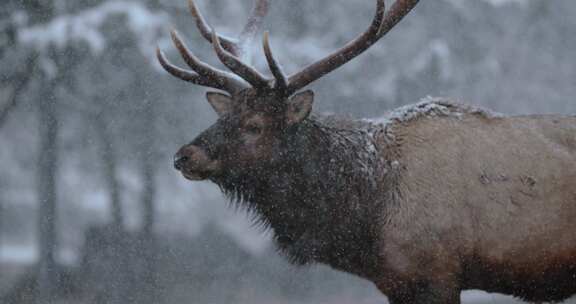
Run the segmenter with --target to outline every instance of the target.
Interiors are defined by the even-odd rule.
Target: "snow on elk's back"
[[[399,123],[408,122],[415,119],[426,116],[439,117],[451,117],[460,118],[465,114],[477,114],[488,118],[491,117],[501,117],[502,114],[488,110],[464,104],[451,101],[443,98],[431,97],[427,97],[416,103],[400,107],[386,113],[381,117],[365,119],[365,121],[374,125],[381,125],[385,127],[392,123]]]

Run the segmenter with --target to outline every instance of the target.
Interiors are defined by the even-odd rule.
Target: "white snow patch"
[[[169,18],[164,12],[153,12],[146,8],[142,3],[134,1],[107,1],[98,6],[85,10],[73,15],[62,15],[55,18],[50,22],[20,29],[18,35],[20,43],[31,46],[41,51],[46,51],[48,47],[53,46],[60,49],[64,48],[75,42],[85,42],[93,53],[100,53],[106,46],[106,39],[100,29],[110,16],[121,15],[126,16],[128,26],[138,39],[139,46],[143,53],[148,53],[155,46],[155,42],[161,31],[167,27]]]
[[[5,262],[19,264],[31,264],[35,262],[38,257],[38,253],[36,247],[31,245],[12,245],[8,246],[4,244],[0,250],[0,261]]]
[[[38,261],[39,255],[38,247],[34,244],[19,245],[7,244],[1,244],[3,245],[0,250],[0,262],[5,263],[25,265],[30,265],[34,264]],[[69,265],[73,265],[79,263],[79,256],[75,251],[69,248],[62,248],[57,252],[56,259],[60,264]]]

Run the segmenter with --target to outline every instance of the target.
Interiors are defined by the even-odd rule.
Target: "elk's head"
[[[397,0],[389,12],[385,13],[384,0],[377,0],[376,14],[370,26],[365,32],[342,48],[322,59],[308,66],[301,71],[290,76],[286,75],[274,57],[270,47],[268,33],[264,33],[263,46],[266,59],[273,77],[269,78],[259,72],[247,63],[249,55],[246,51],[248,45],[258,31],[269,8],[269,0],[257,0],[252,14],[237,40],[221,37],[208,26],[193,0],[189,0],[190,10],[203,37],[211,43],[219,59],[233,74],[210,66],[197,58],[187,47],[176,31],[172,31],[172,40],[186,63],[193,71],[182,69],[170,63],[158,48],[157,55],[160,64],[173,76],[198,85],[214,88],[223,92],[210,92],[205,96],[219,116],[219,120],[190,143],[182,147],[175,155],[174,166],[189,180],[200,180],[258,168],[279,159],[287,150],[286,144],[289,136],[297,136],[294,132],[299,124],[306,120],[312,109],[314,95],[312,91],[297,92],[307,85],[341,66],[366,50],[391,29],[417,4],[418,0]]]

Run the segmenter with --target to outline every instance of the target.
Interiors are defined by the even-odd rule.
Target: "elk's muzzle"
[[[174,157],[174,167],[181,172],[184,177],[190,180],[202,180],[206,179],[218,169],[218,162],[210,159],[206,152],[200,147],[193,145],[186,145],[177,152]]]

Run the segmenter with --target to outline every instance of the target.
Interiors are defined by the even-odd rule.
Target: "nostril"
[[[175,169],[179,170],[183,169],[184,164],[190,159],[188,156],[177,156],[176,158],[175,156],[174,165]]]

